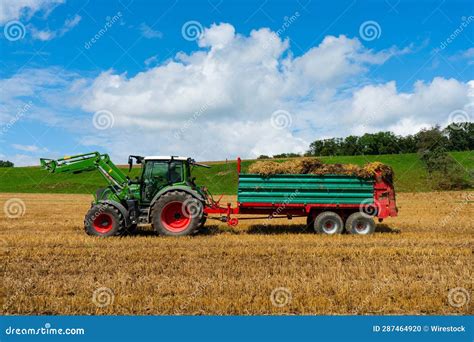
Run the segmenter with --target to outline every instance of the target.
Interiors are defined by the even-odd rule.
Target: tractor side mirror
[[[128,159],[129,168],[128,172],[130,173],[133,165],[133,159],[130,155]]]

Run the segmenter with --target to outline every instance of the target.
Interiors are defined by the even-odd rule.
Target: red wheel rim
[[[172,232],[177,233],[184,231],[189,226],[191,219],[183,210],[183,202],[169,202],[163,209],[161,215],[161,221],[164,227],[168,230]]]
[[[96,231],[102,234],[103,234],[107,233],[111,231],[113,227],[113,218],[111,215],[104,213],[100,213],[93,221],[93,226]]]

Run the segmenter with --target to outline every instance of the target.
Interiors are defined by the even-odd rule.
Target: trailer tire
[[[347,232],[351,234],[358,235],[366,235],[371,234],[375,232],[375,223],[373,219],[365,214],[360,212],[356,212],[351,214],[346,221],[345,227]]]
[[[314,223],[314,228],[317,233],[329,235],[340,234],[344,231],[344,224],[342,218],[337,213],[330,211],[325,211],[316,216]]]
[[[182,236],[194,234],[200,229],[200,224],[203,223],[203,206],[202,202],[191,195],[183,191],[171,191],[164,194],[156,200],[151,210],[151,220],[153,228],[158,234],[168,236]]]
[[[125,229],[124,219],[119,210],[112,206],[107,204],[96,204],[91,207],[87,213],[84,220],[84,228],[87,234],[89,235],[105,237],[120,235],[124,233]]]

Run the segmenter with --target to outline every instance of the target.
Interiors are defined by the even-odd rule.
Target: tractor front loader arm
[[[75,174],[85,172],[98,170],[110,184],[122,189],[127,185],[129,180],[125,174],[112,162],[107,154],[101,154],[98,152],[93,152],[84,154],[69,156],[54,160],[54,159],[41,158],[40,163],[42,168],[52,173],[71,173]]]

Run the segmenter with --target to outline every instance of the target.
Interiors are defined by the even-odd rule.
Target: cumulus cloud
[[[255,120],[266,118],[275,110],[300,102],[303,98],[323,96],[325,93],[337,91],[349,79],[364,72],[369,65],[384,63],[390,56],[385,52],[375,53],[363,47],[357,39],[350,39],[344,36],[334,37],[326,37],[320,45],[312,49],[302,56],[293,59],[289,51],[289,42],[282,40],[268,29],[253,30],[248,37],[236,34],[233,26],[228,24],[219,24],[206,29],[198,42],[200,50],[190,54],[179,53],[174,60],[155,67],[130,78],[125,74],[116,74],[111,71],[104,72],[95,79],[83,104],[83,109],[87,111],[95,111],[106,108],[115,114],[117,124],[124,126],[136,124],[141,126],[145,120],[148,125],[159,127],[166,125],[178,124],[206,102],[212,102],[213,106],[209,111],[207,118],[231,119],[238,116],[240,120]]]
[[[232,25],[223,23],[206,28],[197,41],[196,51],[189,53],[178,52],[172,59],[149,68],[131,77],[108,70],[91,79],[68,75],[64,80],[66,90],[60,100],[81,109],[78,113],[84,133],[78,137],[81,146],[100,147],[121,161],[127,153],[190,155],[202,160],[232,158],[238,155],[248,157],[285,152],[304,152],[313,139],[362,133],[379,130],[392,130],[399,134],[408,134],[427,126],[447,123],[452,110],[465,109],[469,102],[474,82],[464,83],[456,80],[437,77],[430,81],[416,81],[409,90],[400,91],[395,81],[371,82],[367,79],[368,71],[395,56],[412,52],[412,46],[375,51],[367,48],[358,39],[345,36],[327,36],[316,46],[299,56],[293,56],[290,41],[265,28],[251,31],[247,36],[237,33]],[[102,131],[95,129],[92,122],[94,113],[105,110],[113,114],[114,126]],[[11,85],[23,93],[32,91],[28,85],[12,81]],[[274,120],[274,112],[287,113],[282,122]]]

